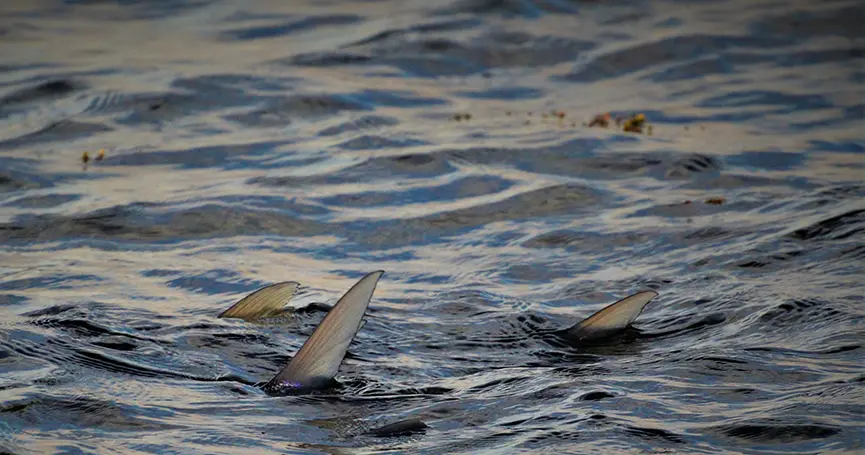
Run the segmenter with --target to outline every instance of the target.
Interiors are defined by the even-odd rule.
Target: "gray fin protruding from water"
[[[267,390],[277,392],[281,390],[322,388],[332,384],[349,346],[361,326],[363,318],[377,284],[384,271],[376,271],[365,276],[343,295],[287,365],[263,387]]]
[[[284,307],[296,292],[299,285],[297,282],[289,281],[266,286],[250,294],[242,299],[220,314],[217,318],[234,318],[249,321],[279,316],[284,311]]]
[[[563,336],[572,341],[590,341],[605,338],[620,333],[630,325],[641,313],[646,305],[659,294],[655,291],[642,291],[611,304],[570,328],[564,331]]]

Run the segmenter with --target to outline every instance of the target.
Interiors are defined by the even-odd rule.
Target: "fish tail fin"
[[[619,333],[628,327],[641,313],[647,304],[659,294],[654,291],[641,291],[618,301],[606,307],[564,331],[564,337],[574,341],[584,341],[605,338]]]
[[[343,360],[349,346],[359,330],[370,301],[378,282],[384,271],[376,271],[365,276],[346,292],[328,313],[309,338],[285,367],[263,387],[269,392],[278,392],[282,390],[320,388],[331,384]]]
[[[266,286],[250,294],[242,299],[220,314],[217,318],[234,318],[249,321],[270,317],[274,317],[282,313],[286,304],[295,294],[299,285],[297,282],[289,281]]]

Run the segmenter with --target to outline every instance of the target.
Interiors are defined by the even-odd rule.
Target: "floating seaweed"
[[[624,120],[623,125],[623,131],[628,132],[641,133],[643,132],[643,128],[646,124],[646,118],[644,114],[640,113],[633,116]]]
[[[88,151],[84,151],[81,156],[81,161],[85,170],[86,170],[91,160],[91,156]],[[106,154],[104,149],[100,149],[95,155],[92,159],[93,162],[100,162],[104,160]]]
[[[609,127],[611,120],[611,116],[609,112],[601,114],[597,114],[588,124],[587,127],[601,127],[605,128]]]
[[[650,135],[653,135],[653,126],[648,123],[646,116],[642,113],[635,113],[628,116],[615,116],[609,112],[596,114],[589,122],[583,122],[581,126],[588,127],[592,127],[611,128],[615,122],[616,129],[620,129],[625,132]],[[558,127],[563,128],[569,126],[573,128],[578,126],[578,121],[565,121],[568,116],[567,111],[556,109],[552,109],[548,111],[543,111],[538,113],[541,119],[541,123],[548,123],[545,121],[555,119]],[[472,120],[472,114],[468,113],[455,113],[450,116],[449,120],[458,122]],[[512,110],[504,111],[505,116],[510,117],[519,114]],[[535,112],[531,111],[525,111],[524,114],[527,118],[535,117]],[[528,119],[523,121],[523,125],[529,125],[533,123]]]
[[[451,115],[451,120],[459,122],[460,121],[467,121],[471,119],[472,115],[469,113],[457,113],[452,116]]]

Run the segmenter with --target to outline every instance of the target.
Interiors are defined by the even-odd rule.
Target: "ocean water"
[[[865,450],[865,90],[865,9],[860,1],[457,1],[15,0],[0,4],[0,450],[15,454],[456,453],[607,453],[852,454]],[[271,398],[254,385],[279,371],[342,293],[364,273],[386,270],[338,377],[341,388],[313,395]],[[541,334],[573,324],[607,304],[644,288],[659,292],[625,340],[583,347],[556,344]],[[289,280],[301,282],[293,317],[276,325],[216,319],[215,315],[263,285]],[[428,427],[408,434],[369,430],[415,418]],[[628,132],[614,120],[639,114],[646,119],[641,132]],[[591,120],[609,111],[613,120],[603,129]]]

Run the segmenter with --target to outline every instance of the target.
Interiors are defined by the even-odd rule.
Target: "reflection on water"
[[[865,188],[864,11],[859,2],[661,2],[519,1],[364,2],[196,1],[123,2],[41,0],[0,5],[0,315],[0,451],[14,453],[365,453],[376,451],[436,453],[588,452],[827,453],[862,449]],[[322,395],[270,398],[253,385],[277,372],[310,334],[328,306],[358,278],[373,269],[387,270],[339,376],[343,387]],[[660,292],[623,343],[572,348],[545,336],[638,289]],[[301,282],[293,318],[276,325],[215,318],[234,301],[263,285],[290,280]],[[644,113],[652,135],[586,126],[596,113]]]

